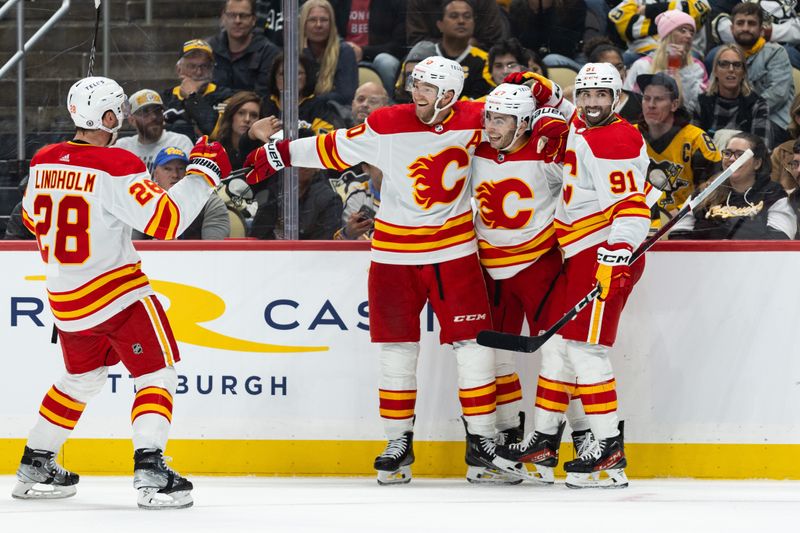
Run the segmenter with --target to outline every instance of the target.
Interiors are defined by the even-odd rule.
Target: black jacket
[[[371,0],[369,7],[369,18],[368,45],[363,49],[364,61],[372,61],[379,53],[389,53],[401,61],[406,54],[406,37],[405,32],[406,10],[406,0]],[[351,0],[331,0],[335,15],[337,30],[343,39],[347,37],[347,24],[351,7]]]
[[[252,41],[242,55],[232,61],[228,46],[227,35],[223,29],[219,34],[207,39],[214,53],[215,64],[213,74],[213,82],[220,87],[226,87],[238,91],[253,91],[258,92],[266,90],[268,74],[273,61],[279,52],[279,48],[271,42],[259,31],[254,31]]]
[[[216,125],[222,102],[228,98],[235,92],[231,88],[219,87],[215,83],[210,83],[202,94],[194,93],[185,99],[181,97],[179,86],[165,91],[161,94],[165,109],[164,116],[167,130],[187,135],[190,139],[195,140],[201,135],[210,135]]]

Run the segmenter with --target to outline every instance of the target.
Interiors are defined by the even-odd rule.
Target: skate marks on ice
[[[631,487],[623,490],[590,489],[578,491],[567,489],[561,479],[552,487],[530,484],[514,486],[471,485],[463,479],[414,479],[410,484],[399,486],[378,486],[373,478],[229,478],[193,476],[195,506],[189,509],[152,512],[138,510],[130,477],[81,477],[77,495],[68,499],[43,501],[13,500],[9,493],[15,482],[14,476],[0,476],[0,481],[8,490],[0,500],[0,525],[3,531],[34,530],[84,533],[95,528],[113,526],[114,533],[140,532],[151,527],[159,530],[232,532],[242,530],[282,532],[430,532],[545,531],[555,527],[560,532],[598,530],[620,532],[707,533],[768,531],[773,527],[794,523],[800,510],[800,481],[631,480]]]

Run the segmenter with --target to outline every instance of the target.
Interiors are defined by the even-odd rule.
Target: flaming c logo
[[[528,185],[520,179],[510,178],[496,182],[484,182],[477,188],[476,197],[479,207],[479,215],[486,226],[493,229],[516,229],[521,228],[528,224],[533,215],[533,209],[518,209],[514,216],[509,216],[504,204],[509,195],[515,194],[520,199],[533,199],[533,193]]]
[[[408,177],[414,179],[414,198],[416,203],[425,209],[429,209],[436,203],[448,204],[456,200],[460,195],[466,181],[466,175],[459,178],[451,188],[447,188],[444,183],[445,172],[450,164],[455,164],[458,170],[468,168],[470,161],[469,154],[462,147],[450,147],[434,155],[424,156],[417,159],[408,167],[409,171]]]
[[[176,340],[187,344],[229,351],[260,353],[288,353],[329,351],[328,346],[293,346],[262,343],[230,336],[216,332],[199,324],[212,321],[222,316],[226,309],[224,300],[212,292],[189,285],[151,279],[150,284],[155,291],[168,297],[170,304],[166,312]],[[45,281],[45,276],[25,276],[26,281]]]

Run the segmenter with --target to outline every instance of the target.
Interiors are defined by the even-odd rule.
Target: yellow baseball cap
[[[180,57],[184,57],[188,53],[197,50],[202,51],[208,54],[213,60],[213,52],[211,47],[207,41],[200,39],[193,39],[185,42],[182,46]]]

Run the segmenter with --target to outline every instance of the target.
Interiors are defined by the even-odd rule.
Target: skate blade
[[[616,489],[627,488],[629,483],[628,479],[623,469],[610,469],[601,472],[585,473],[567,473],[566,486],[573,489],[593,488]]]
[[[379,485],[408,484],[412,478],[410,466],[404,466],[395,471],[387,471],[377,470],[377,481]]]
[[[468,466],[466,478],[468,482],[475,484],[487,484],[510,485],[520,484],[523,480],[518,477],[497,469],[493,469],[475,466]]]
[[[541,476],[538,472],[532,472],[528,471],[524,464],[511,461],[498,456],[493,459],[492,463],[496,468],[520,480],[544,484],[552,484],[554,481],[548,481]]]
[[[18,481],[12,491],[12,497],[18,499],[61,499],[70,497],[76,495],[77,489],[75,485],[68,486],[60,485],[51,485],[32,482],[26,482]]]
[[[181,509],[190,507],[194,504],[190,491],[177,491],[167,494],[158,492],[159,488],[150,487],[138,489],[138,507],[142,509],[151,510]]]

